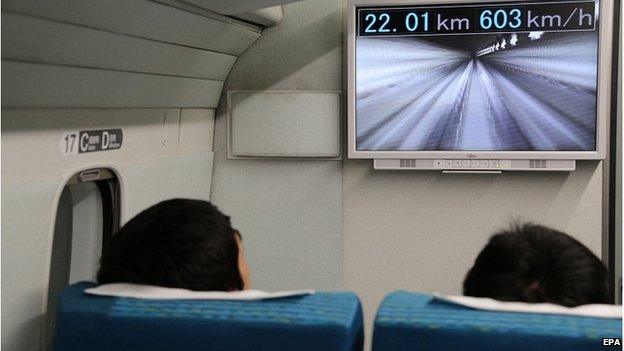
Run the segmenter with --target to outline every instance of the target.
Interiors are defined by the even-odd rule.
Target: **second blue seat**
[[[454,350],[469,351],[586,351],[607,350],[613,349],[603,345],[602,338],[622,338],[622,321],[618,319],[609,319],[543,314],[481,311],[434,300],[431,295],[398,291],[388,295],[379,308],[375,321],[373,341],[373,351],[450,351]]]

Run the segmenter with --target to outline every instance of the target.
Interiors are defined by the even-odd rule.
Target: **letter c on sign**
[[[89,136],[88,133],[82,133],[80,137],[80,148],[81,152],[83,152],[87,151],[88,147]]]

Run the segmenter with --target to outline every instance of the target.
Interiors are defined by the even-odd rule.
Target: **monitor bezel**
[[[356,23],[357,7],[368,6],[428,6],[474,4],[481,3],[486,4],[509,3],[509,0],[445,0],[429,1],[407,0],[349,0],[347,10],[347,105],[348,127],[348,158],[353,159],[472,159],[562,159],[585,160],[601,160],[605,158],[607,144],[611,101],[611,72],[613,37],[613,0],[600,0],[599,17],[599,37],[597,101],[596,151],[590,151],[360,151],[356,150],[355,111],[355,61]],[[534,0],[514,1],[520,3],[536,2]]]

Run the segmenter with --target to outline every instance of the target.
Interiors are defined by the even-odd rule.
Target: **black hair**
[[[203,291],[230,291],[243,289],[243,282],[238,265],[238,244],[236,238],[238,232],[231,227],[230,219],[209,202],[197,200],[181,199],[174,199],[161,202],[141,212],[122,227],[112,238],[102,257],[97,279],[100,284],[122,282],[180,288]]]
[[[594,303],[609,303],[609,281],[606,267],[590,250],[578,241],[566,234],[546,227],[530,224],[516,225],[510,229],[494,235],[476,259],[475,263],[466,276],[463,287],[465,296],[488,297],[505,301],[517,301],[533,303],[548,302],[570,307]]]

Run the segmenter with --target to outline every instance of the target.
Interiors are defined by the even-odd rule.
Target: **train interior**
[[[405,37],[357,37],[357,59],[350,52],[355,36],[351,27],[353,0],[3,0],[2,5],[2,183],[1,308],[2,349],[11,350],[145,349],[128,346],[143,337],[150,349],[205,349],[191,341],[205,338],[209,350],[372,350],[515,349],[507,343],[527,345],[527,350],[575,350],[577,339],[552,343],[545,333],[560,322],[548,319],[537,334],[503,331],[487,339],[469,339],[485,327],[427,338],[450,322],[437,317],[460,312],[446,305],[428,306],[422,298],[433,293],[460,296],[465,276],[489,238],[514,223],[533,222],[563,231],[587,247],[608,268],[610,304],[622,305],[621,53],[620,0],[600,0],[600,23],[610,35],[584,32]],[[249,323],[228,333],[203,317],[156,327],[131,320],[132,298],[124,310],[116,304],[105,317],[89,318],[76,306],[105,306],[112,298],[85,300],[82,291],[96,281],[101,256],[121,227],[145,208],[174,197],[209,201],[229,217],[243,239],[253,289],[271,292],[313,289],[306,312],[292,318],[293,334],[278,321],[241,318]],[[487,172],[375,169],[372,157],[358,157],[358,151],[379,153],[410,150],[553,150],[558,147],[575,151],[597,148],[596,132],[603,147],[601,157],[578,157],[572,171],[491,171],[507,161],[486,161]],[[413,322],[410,316],[434,313],[421,336],[412,340],[408,328],[400,338],[385,325],[383,312],[405,304],[398,326]],[[463,1],[363,1],[367,6],[453,4]],[[591,334],[597,350],[605,341],[621,343],[621,322],[619,318],[611,335]],[[275,302],[248,313],[269,316],[289,308]],[[206,303],[199,307],[226,314],[235,329],[238,314],[222,311],[224,305]],[[600,69],[600,94],[596,94],[596,57],[610,64]],[[353,94],[350,70],[358,66],[357,94]],[[304,329],[325,317],[330,328]],[[352,130],[350,113],[356,106],[361,117]],[[179,335],[178,348],[167,348],[169,335]],[[249,324],[269,327],[255,337]],[[399,156],[402,165],[422,162]],[[540,159],[526,164],[539,169]],[[61,336],[74,341],[58,344]],[[473,319],[459,313],[456,320]],[[329,341],[354,338],[342,344]]]

